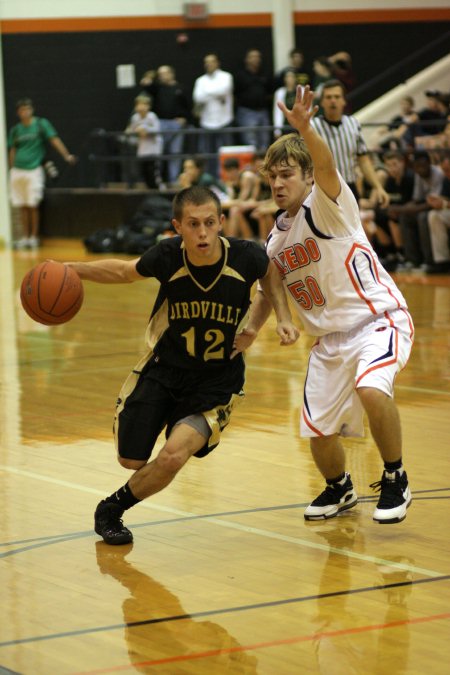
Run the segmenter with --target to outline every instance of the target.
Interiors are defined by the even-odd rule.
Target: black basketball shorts
[[[203,369],[192,370],[176,368],[159,363],[152,354],[141,360],[125,382],[119,395],[114,423],[114,434],[117,452],[121,458],[140,460],[149,460],[158,437],[164,429],[167,439],[175,423],[190,415],[203,414],[211,433],[204,446],[194,456],[204,457],[218,445],[222,430],[227,426],[233,408],[244,396],[242,389],[244,378],[244,369],[243,362],[239,356],[226,365],[209,370]]]

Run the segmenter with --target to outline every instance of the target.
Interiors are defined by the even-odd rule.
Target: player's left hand
[[[234,358],[237,354],[242,352],[249,348],[256,338],[258,333],[252,329],[245,328],[238,334],[236,334],[233,345],[233,350],[230,356],[230,359]]]
[[[277,332],[280,338],[280,346],[286,346],[294,344],[300,336],[300,332],[298,328],[293,324],[289,321],[281,321],[277,323]]]

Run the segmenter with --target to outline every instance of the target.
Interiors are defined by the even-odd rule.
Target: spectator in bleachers
[[[258,151],[254,155],[250,169],[255,172],[259,182],[259,188],[255,202],[245,209],[244,216],[250,225],[252,233],[252,238],[258,241],[262,244],[266,241],[267,237],[273,226],[275,215],[279,209],[273,198],[267,175],[262,172],[266,153],[263,151]]]
[[[206,133],[199,138],[199,152],[207,154],[212,153],[217,153],[220,147],[231,144],[230,133],[224,130],[231,125],[233,118],[233,78],[230,72],[223,71],[220,67],[220,62],[217,54],[209,53],[204,58],[204,64],[205,74],[196,79],[194,84],[193,95],[194,106],[199,118],[199,127],[205,130],[213,130],[217,133]],[[210,173],[218,177],[218,160],[214,158],[209,158],[207,164]]]
[[[17,248],[29,248],[34,249],[39,247],[39,206],[44,196],[45,178],[44,166],[48,143],[52,145],[55,149],[67,163],[72,164],[76,163],[76,157],[69,152],[51,123],[45,118],[35,116],[33,103],[30,98],[23,98],[17,101],[16,110],[19,122],[10,129],[8,137],[8,156],[10,172],[9,179],[10,194],[12,206],[20,209],[21,215],[22,235],[20,239],[13,244]]]
[[[160,132],[160,123],[158,118],[155,113],[151,111],[151,99],[145,95],[140,95],[135,98],[135,103],[134,112],[130,119],[127,127],[125,133],[136,137],[137,145],[137,156],[139,160],[139,172],[148,188],[158,188],[161,182],[160,163],[158,159],[153,156],[162,153],[163,141]]]
[[[443,93],[437,90],[429,90],[425,92],[426,100],[427,105],[418,112],[418,135],[432,135],[440,133],[444,130],[447,122],[448,108],[448,103]]]
[[[421,144],[417,139],[442,133],[447,125],[447,119],[449,111],[448,101],[443,93],[437,90],[428,90],[425,92],[426,100],[426,105],[418,111],[415,123],[410,126],[404,136],[406,142],[409,148],[413,149],[416,148],[420,149]]]
[[[376,196],[378,203],[385,207],[389,204],[389,199],[375,171],[362,135],[360,124],[355,117],[343,114],[346,103],[344,85],[338,80],[330,80],[323,85],[321,100],[324,113],[312,119],[311,123],[315,129],[330,147],[338,170],[355,195],[356,199],[359,199],[356,183],[356,167],[358,166],[367,182],[376,190]]]
[[[178,179],[177,183],[179,188],[182,189],[197,185],[207,187],[214,191],[221,201],[226,200],[227,196],[226,185],[215,176],[209,173],[205,169],[205,162],[202,158],[193,158],[185,159],[183,163],[183,170]]]
[[[245,55],[244,68],[235,74],[236,116],[237,126],[246,127],[252,127],[248,130],[240,133],[243,144],[252,145],[258,150],[265,150],[270,142],[270,132],[266,130],[258,130],[257,128],[263,126],[270,126],[269,104],[271,97],[271,84],[269,78],[264,72],[262,66],[262,56],[260,51],[256,49],[249,49]]]
[[[292,70],[286,70],[284,76],[284,82],[283,86],[277,89],[274,94],[273,109],[273,114],[274,136],[277,138],[285,132],[292,131],[292,129],[285,118],[283,113],[278,106],[279,101],[285,103],[289,110],[292,108],[295,101],[297,82],[296,73]]]
[[[400,112],[392,118],[387,125],[382,126],[377,130],[375,142],[373,147],[374,151],[381,152],[384,150],[396,150],[406,149],[407,144],[404,137],[408,130],[410,125],[416,122],[418,118],[414,106],[414,99],[409,96],[405,96],[400,101]]]
[[[224,231],[227,236],[237,236],[247,239],[252,239],[253,233],[250,224],[245,216],[248,211],[255,207],[260,191],[260,177],[253,169],[251,164],[248,168],[241,169],[238,158],[230,157],[225,160],[223,165],[225,176],[224,180],[229,198],[228,200],[222,202],[222,206],[227,212],[227,217],[224,227]]]
[[[378,255],[382,255],[391,247],[391,238],[389,232],[377,226],[375,219],[375,214],[378,207],[378,199],[377,192],[365,179],[358,167],[357,176],[357,189],[360,196],[359,201],[359,209],[360,217],[365,233]],[[370,157],[374,167],[375,172],[381,185],[385,190],[385,185],[388,175],[386,168],[379,158],[375,153],[371,153]]]
[[[312,85],[314,92],[314,104],[319,106],[319,114],[323,113],[320,103],[321,96],[324,83],[333,78],[333,76],[331,64],[326,56],[320,56],[313,60],[313,76]]]
[[[162,65],[155,71],[147,71],[139,83],[153,99],[153,109],[160,121],[160,126],[163,138],[163,154],[179,154],[183,152],[184,142],[184,133],[179,133],[189,121],[191,105],[189,97],[182,86],[177,82],[174,68],[169,65]],[[176,183],[181,167],[181,159],[175,158],[169,160],[166,165],[168,170],[164,172],[169,183]]]
[[[450,225],[450,156],[444,156],[441,162],[441,168],[444,175],[442,186],[440,194],[429,194],[427,197],[427,204],[431,209],[427,214],[427,219],[422,219],[419,223],[419,227],[422,246],[425,254],[425,271],[429,274],[443,273],[450,272],[450,249],[449,245]],[[430,248],[426,245],[430,241]]]
[[[376,251],[382,256],[381,262],[387,271],[394,271],[400,265],[404,263],[404,250],[399,221],[403,205],[410,203],[413,199],[414,183],[414,172],[407,165],[405,155],[397,150],[387,151],[383,156],[383,160],[387,175],[384,187],[389,196],[390,202],[388,208],[375,207],[376,238],[383,241],[383,234],[388,237],[389,245],[383,250]]]
[[[275,73],[273,81],[273,89],[274,91],[284,85],[286,72],[293,71],[296,75],[297,84],[304,86],[310,83],[310,76],[306,71],[304,65],[304,56],[303,51],[297,48],[293,48],[289,53],[289,64]]]
[[[424,239],[420,240],[419,227],[419,222],[426,222],[427,213],[430,209],[427,199],[428,195],[441,193],[444,175],[440,167],[433,165],[427,151],[416,151],[413,156],[412,166],[414,173],[414,183],[413,198],[411,202],[399,207],[399,220],[405,256],[405,262],[403,269],[407,270],[420,267],[424,262]]]
[[[266,190],[265,187],[269,187],[264,177],[263,178],[262,187],[256,207],[250,211],[249,218],[251,223],[256,222],[257,226],[258,240],[264,244],[273,226],[276,215],[276,213],[280,210],[270,194]]]
[[[341,51],[327,57],[329,62],[330,62],[332,71],[332,77],[339,80],[343,85],[345,94],[347,94],[355,88],[356,82],[356,78],[353,69],[351,55],[347,52]],[[352,107],[350,103],[346,100],[345,113],[350,114]]]

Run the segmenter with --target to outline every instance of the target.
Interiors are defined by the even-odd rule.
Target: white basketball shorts
[[[357,393],[358,387],[370,387],[378,389],[392,398],[395,378],[407,363],[413,343],[414,329],[411,317],[405,309],[397,310],[377,316],[372,320],[346,333],[334,333],[320,337],[311,350],[304,390],[304,399],[300,425],[300,432],[303,437],[327,436],[337,433],[343,436],[364,436],[363,407]]]
[[[14,207],[19,207],[23,206],[32,207],[36,207],[42,200],[44,192],[45,178],[44,169],[40,166],[34,169],[28,170],[13,167],[10,171],[10,192],[11,202]]]

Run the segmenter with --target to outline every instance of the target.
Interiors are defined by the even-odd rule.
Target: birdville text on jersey
[[[231,324],[237,326],[242,312],[242,308],[232,306],[210,301],[192,301],[188,302],[176,302],[171,305],[169,320],[184,319],[195,319],[200,317],[204,319],[210,319],[222,323]]]

